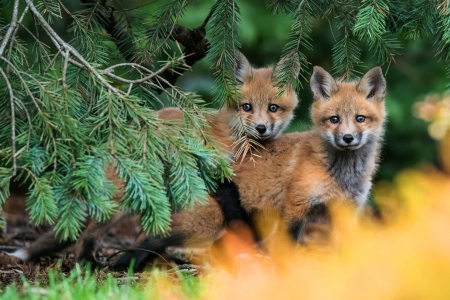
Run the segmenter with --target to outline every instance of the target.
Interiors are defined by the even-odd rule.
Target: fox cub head
[[[230,114],[231,122],[231,126],[236,125],[233,123],[240,121],[236,116],[239,112],[242,121],[247,125],[253,126],[259,134],[260,140],[267,140],[277,138],[288,125],[293,117],[293,111],[299,101],[294,91],[285,92],[281,97],[276,97],[278,90],[274,85],[273,77],[274,67],[262,68],[253,68],[242,54],[238,53],[235,75],[237,81],[242,84],[241,93],[241,97],[237,105],[231,104],[228,110]]]
[[[311,113],[314,125],[326,142],[339,150],[355,150],[360,148],[367,144],[377,141],[382,134],[384,129],[383,125],[386,115],[385,107],[386,83],[380,67],[373,68],[366,73],[359,82],[343,82],[337,81],[327,72],[323,69],[315,66],[310,82],[315,101],[312,106]]]

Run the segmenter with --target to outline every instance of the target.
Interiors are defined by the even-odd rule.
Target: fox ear
[[[315,100],[324,99],[328,99],[332,95],[338,91],[338,87],[334,78],[326,71],[322,67],[314,66],[313,73],[310,80],[311,89],[313,93]]]
[[[373,99],[381,101],[384,100],[386,93],[386,81],[382,73],[382,69],[379,67],[374,67],[367,72],[362,78],[359,83],[357,87],[358,91],[365,94],[367,99]]]
[[[236,53],[235,66],[235,72],[234,70],[235,77],[238,82],[243,83],[246,81],[250,80],[252,75],[251,72],[251,68],[250,64],[246,58],[241,52],[237,51]]]

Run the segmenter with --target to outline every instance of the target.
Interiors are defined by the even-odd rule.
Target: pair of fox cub
[[[368,71],[359,82],[337,82],[330,74],[320,67],[315,67],[310,82],[314,98],[311,110],[313,125],[312,130],[281,135],[293,117],[293,111],[299,101],[294,91],[284,93],[280,98],[276,97],[278,90],[273,83],[273,68],[252,68],[244,56],[240,54],[235,72],[236,79],[243,84],[238,106],[225,109],[217,113],[210,121],[213,136],[231,152],[233,142],[230,133],[239,111],[243,121],[251,122],[260,135],[260,141],[264,148],[256,164],[248,161],[234,164],[235,176],[232,183],[221,185],[206,205],[199,205],[189,210],[172,214],[171,232],[165,236],[147,236],[140,240],[137,247],[163,254],[167,247],[196,247],[210,245],[217,240],[227,223],[235,219],[250,220],[252,216],[262,212],[273,211],[280,216],[294,241],[301,241],[306,220],[317,208],[325,205],[334,199],[348,199],[358,207],[362,207],[367,199],[373,175],[377,167],[386,116],[385,105],[386,83],[380,67],[376,67]],[[108,223],[90,221],[76,243],[76,260],[96,262],[92,252],[96,242],[106,231],[125,217],[125,213],[116,213]],[[18,250],[12,254],[28,262],[66,247],[72,242],[60,242],[52,231],[40,237],[30,248]],[[136,259],[136,266],[149,255],[148,251],[132,250],[121,256],[115,264],[116,268],[128,267],[131,259]],[[182,111],[173,107],[159,111],[160,119],[182,119]],[[108,173],[115,184],[121,184],[110,167]],[[119,202],[123,194],[119,193],[114,199]]]

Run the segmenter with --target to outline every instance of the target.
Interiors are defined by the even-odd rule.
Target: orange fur
[[[280,98],[274,97],[279,89],[273,87],[272,77],[274,68],[252,68],[244,56],[239,54],[238,64],[235,71],[236,79],[242,83],[242,97],[239,102],[239,110],[242,116],[242,121],[247,124],[262,125],[267,126],[267,132],[260,135],[260,140],[269,141],[279,136],[292,119],[294,109],[298,102],[295,92],[286,93]],[[193,238],[189,239],[189,243],[197,244],[204,240],[214,239],[217,235],[216,228],[223,227],[223,217],[217,202],[210,200],[206,206],[195,206],[190,212],[191,217],[199,216],[195,219],[199,226],[190,229]],[[75,251],[77,260],[88,260],[95,263],[92,251],[96,241],[102,236],[113,226],[129,216],[129,214],[118,212],[111,217],[111,221],[107,223],[100,223],[95,220],[86,221],[86,226],[76,243]],[[232,153],[233,148],[232,127],[238,120],[238,107],[223,109],[212,115],[208,121],[211,128],[212,138],[217,141],[224,151],[224,155]],[[25,260],[34,260],[40,256],[64,249],[70,242],[60,243],[53,231],[44,235],[27,249],[21,249],[17,256]],[[116,170],[109,164],[106,171],[106,177],[118,187],[118,192],[112,200],[119,202],[123,201],[124,185],[117,177]],[[159,117],[164,120],[182,120],[183,112],[177,108],[166,108],[157,112]],[[171,226],[173,232],[189,226],[192,221],[176,217],[180,214],[174,214]],[[246,103],[252,105],[252,111],[244,112],[241,108]],[[277,105],[276,111],[269,111],[269,105]]]
[[[360,207],[364,204],[371,186],[371,181],[377,165],[386,114],[384,102],[385,94],[385,83],[379,68],[372,69],[358,82],[347,83],[337,82],[321,68],[316,68],[311,82],[320,86],[312,86],[316,99],[310,111],[314,127],[309,131],[285,134],[277,139],[265,143],[266,150],[256,164],[248,160],[234,165],[235,176],[234,181],[238,187],[242,206],[249,213],[276,213],[283,219],[288,227],[303,219],[310,208],[319,203],[328,203],[333,200],[349,200]],[[333,155],[339,158],[342,155],[351,157],[364,150],[364,154],[355,165],[343,165],[342,168],[348,168],[349,172],[357,171],[357,191],[361,190],[360,194],[355,194],[354,190],[342,183],[342,179],[332,172],[337,162],[332,161]],[[374,134],[359,145],[340,146],[330,141],[330,136],[340,138],[342,134],[368,133]],[[184,226],[178,229],[194,240],[199,224],[192,222],[183,222]],[[174,221],[191,220],[195,209],[172,216]],[[209,226],[210,236],[219,236],[224,224],[217,223],[217,227]],[[339,124],[334,124],[329,120],[333,116],[339,116],[340,120]],[[364,122],[357,122],[355,118],[360,115],[366,116]],[[221,214],[218,210],[213,216]]]
[[[241,95],[237,103],[233,103],[217,112],[212,114],[208,122],[211,128],[211,137],[220,144],[226,152],[233,152],[233,126],[238,122],[249,125],[256,126],[261,125],[265,126],[267,131],[259,136],[260,141],[269,141],[278,137],[291,121],[293,117],[293,112],[298,103],[298,99],[294,91],[286,92],[280,97],[275,97],[279,89],[273,86],[273,67],[263,68],[252,68],[246,59],[241,53],[240,58],[240,64],[236,70],[236,76],[238,80],[242,82]],[[166,120],[181,120],[184,116],[180,108],[163,108],[158,113],[160,118]],[[243,110],[244,105],[250,105],[251,110],[247,111]],[[270,111],[271,104],[277,107],[276,111]]]

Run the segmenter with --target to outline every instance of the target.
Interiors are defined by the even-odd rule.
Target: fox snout
[[[267,129],[267,127],[263,124],[259,124],[255,126],[255,128],[259,133],[261,135],[265,133],[266,133]]]
[[[349,134],[345,134],[342,138],[345,143],[350,144],[354,139],[353,135]]]
[[[267,123],[257,123],[254,127],[259,134],[259,139],[261,140],[265,140],[277,138],[281,133],[280,126],[277,126],[277,124]]]
[[[335,143],[338,147],[338,148],[349,149],[347,150],[357,149],[362,146],[362,134],[360,133],[342,133],[335,135],[334,139]]]

